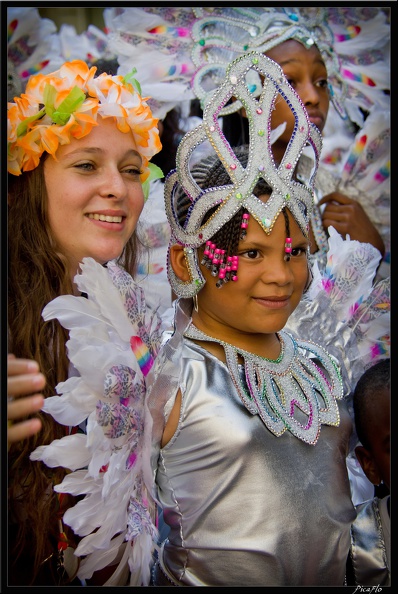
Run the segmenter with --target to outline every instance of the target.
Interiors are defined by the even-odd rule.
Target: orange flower
[[[138,82],[134,85],[126,79],[131,79],[134,72],[125,77],[103,73],[95,78],[96,66],[89,68],[85,61],[75,60],[63,64],[59,70],[46,75],[38,74],[30,77],[25,92],[12,103],[8,103],[8,172],[14,175],[19,175],[24,171],[29,171],[38,166],[42,153],[47,152],[55,158],[59,145],[68,144],[72,137],[79,139],[89,134],[93,127],[97,125],[97,117],[113,117],[119,130],[125,133],[132,133],[143,160],[143,171],[140,182],[145,182],[150,176],[149,159],[162,149],[157,125],[158,119],[154,118],[145,98],[141,96],[134,86],[139,86]]]

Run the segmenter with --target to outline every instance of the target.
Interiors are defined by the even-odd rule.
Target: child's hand
[[[333,192],[323,197],[319,202],[318,206],[326,205],[322,211],[322,221],[325,232],[329,226],[333,226],[340,235],[345,239],[347,233],[351,240],[356,240],[365,243],[369,243],[379,250],[383,257],[385,253],[384,241],[359,202],[339,192]]]

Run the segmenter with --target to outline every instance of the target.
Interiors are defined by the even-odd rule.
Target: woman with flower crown
[[[112,562],[119,563],[106,585],[149,585],[149,575],[140,573],[139,549],[147,560],[155,547],[158,554],[151,583],[156,586],[343,586],[350,541],[350,527],[355,517],[346,464],[352,430],[348,404],[354,366],[328,353],[323,344],[295,337],[283,329],[311,284],[308,229],[313,203],[313,188],[321,147],[321,134],[310,121],[306,109],[276,63],[255,51],[234,60],[204,110],[203,123],[185,135],[177,152],[177,169],[168,175],[165,185],[165,206],[172,233],[169,249],[168,270],[170,284],[178,298],[173,332],[160,349],[147,376],[143,449],[136,451],[136,399],[129,399],[126,381],[122,405],[112,400],[126,366],[122,357],[130,339],[119,319],[101,300],[99,286],[108,287],[99,265],[88,258],[74,280],[87,297],[59,297],[44,308],[44,320],[58,319],[69,332],[68,347],[72,362],[81,359],[79,379],[71,378],[57,389],[61,396],[47,399],[46,410],[65,424],[72,414],[88,420],[86,436],[68,436],[35,450],[30,457],[51,467],[66,466],[71,471],[55,489],[59,493],[80,495],[82,499],[65,513],[64,520],[81,538],[75,554],[81,559],[78,576],[83,581]],[[363,334],[370,327],[375,341],[382,329],[383,309],[373,316],[374,295],[372,279],[381,254],[370,244],[339,240],[332,233],[331,260],[325,277],[315,277],[314,305],[327,309],[344,336],[347,358],[355,354],[357,367],[366,364],[369,354]],[[251,145],[233,150],[222,133],[219,117],[233,97],[248,113]],[[284,100],[296,119],[289,144],[278,166],[273,162],[270,121],[275,102]],[[158,549],[157,535],[144,512],[149,503],[136,495],[137,485],[129,483],[130,470],[140,471],[149,496],[158,503],[170,533]],[[314,153],[314,168],[309,178],[298,181],[295,176],[297,161],[307,145]],[[215,153],[191,170],[190,163],[196,149],[208,141]],[[262,79],[262,90],[258,98],[248,90],[247,82],[254,72]],[[366,350],[358,356],[359,342],[363,341]],[[105,345],[99,338],[105,333],[108,339]],[[92,356],[85,359],[88,343]],[[318,290],[324,280],[327,290]]]
[[[76,432],[81,421],[75,418],[63,426],[46,412],[41,395],[30,398],[25,395],[41,390],[45,401],[54,395],[57,385],[78,374],[79,361],[70,362],[66,345],[67,333],[57,321],[44,321],[41,314],[44,305],[59,295],[79,295],[83,292],[73,280],[83,259],[88,256],[100,265],[104,274],[112,277],[115,286],[123,285],[135,273],[139,248],[136,236],[136,229],[149,187],[150,179],[159,177],[160,170],[149,161],[161,148],[157,123],[140,91],[139,83],[132,77],[113,76],[103,73],[96,77],[96,67],[89,68],[85,62],[77,60],[65,63],[54,73],[31,76],[24,93],[8,104],[8,327],[9,353],[8,404],[9,427],[9,585],[40,586],[76,583],[77,559],[72,555],[79,539],[62,522],[62,516],[71,501],[53,490],[69,470],[60,466],[53,469],[31,461],[28,456],[37,446]],[[128,318],[120,293],[103,295],[109,307],[124,311],[124,323],[144,351],[152,357],[159,346],[158,319],[147,312],[141,290],[132,284],[132,290],[124,295],[135,314]],[[144,377],[139,367],[137,355],[131,347],[130,354],[132,374],[131,385],[142,391]],[[11,424],[43,408],[30,419]]]

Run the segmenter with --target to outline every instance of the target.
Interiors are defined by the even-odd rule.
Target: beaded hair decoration
[[[322,142],[320,131],[309,120],[306,109],[297,94],[287,81],[280,66],[262,54],[251,52],[237,58],[228,66],[224,80],[205,107],[201,124],[183,137],[177,152],[177,168],[168,175],[165,182],[165,209],[171,228],[171,238],[170,245],[178,243],[184,246],[191,277],[190,282],[182,282],[168,265],[169,280],[174,291],[179,297],[191,297],[198,293],[205,282],[198,263],[197,248],[204,244],[241,209],[245,209],[260,225],[266,234],[270,234],[277,218],[284,208],[288,208],[304,235],[308,236],[309,220],[313,205],[313,186],[318,165]],[[249,123],[250,140],[247,166],[244,168],[223,134],[219,122],[220,112],[232,98],[239,100],[246,110]],[[209,142],[228,174],[232,183],[203,190],[195,181],[189,166],[190,157],[197,146],[205,141]],[[271,148],[271,114],[276,101],[285,101],[294,115],[295,125],[285,153],[279,165],[275,164]],[[294,172],[299,158],[306,144],[313,148],[314,156],[314,167],[307,182],[302,184],[294,180]],[[176,203],[178,193],[182,190],[189,198],[191,202],[183,227],[179,222]],[[251,193],[261,177],[272,189],[272,195],[265,203]],[[248,89],[247,79],[253,70],[262,78],[262,91],[257,97]],[[211,209],[215,210],[203,224],[204,217]]]
[[[38,74],[30,77],[24,93],[8,104],[8,172],[14,175],[19,175],[25,171],[31,171],[37,167],[44,151],[55,157],[59,145],[68,144],[73,137],[79,139],[89,134],[97,122],[98,115],[104,118],[113,117],[120,131],[126,133],[131,132],[143,161],[141,179],[142,184],[161,175],[159,168],[149,163],[150,158],[162,149],[157,125],[158,119],[154,118],[145,99],[141,97],[139,82],[133,78],[134,70],[127,76],[101,74],[95,78],[96,66],[90,67],[82,60],[74,60],[63,64],[59,70],[49,74]]]

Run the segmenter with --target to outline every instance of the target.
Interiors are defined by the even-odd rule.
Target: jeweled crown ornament
[[[168,266],[169,279],[176,294],[183,297],[192,296],[198,292],[205,281],[198,264],[197,249],[207,241],[242,208],[246,209],[267,234],[271,233],[275,221],[284,207],[289,209],[305,236],[308,236],[309,220],[313,205],[313,188],[322,145],[321,133],[309,120],[306,109],[297,94],[288,82],[280,66],[262,54],[255,52],[250,52],[239,57],[228,66],[224,80],[205,107],[203,114],[203,123],[183,137],[177,152],[177,169],[169,174],[165,183],[165,206],[172,233],[170,245],[178,243],[184,246],[192,280],[188,283],[180,281]],[[248,117],[250,142],[247,166],[244,168],[223,134],[219,122],[220,111],[231,100],[240,101]],[[203,190],[195,181],[190,169],[190,158],[196,147],[205,141],[209,142],[228,174],[232,183]],[[277,100],[286,102],[292,112],[295,122],[293,132],[281,162],[276,165],[271,148],[271,114]],[[312,147],[314,154],[314,167],[306,184],[294,180],[295,167],[306,145]],[[176,196],[182,189],[192,202],[183,227],[179,222],[176,205]],[[261,177],[272,187],[272,195],[265,203],[254,195],[252,191]],[[262,79],[262,89],[259,97],[251,93],[246,80],[254,70]],[[215,211],[204,224],[205,214],[216,207]]]

